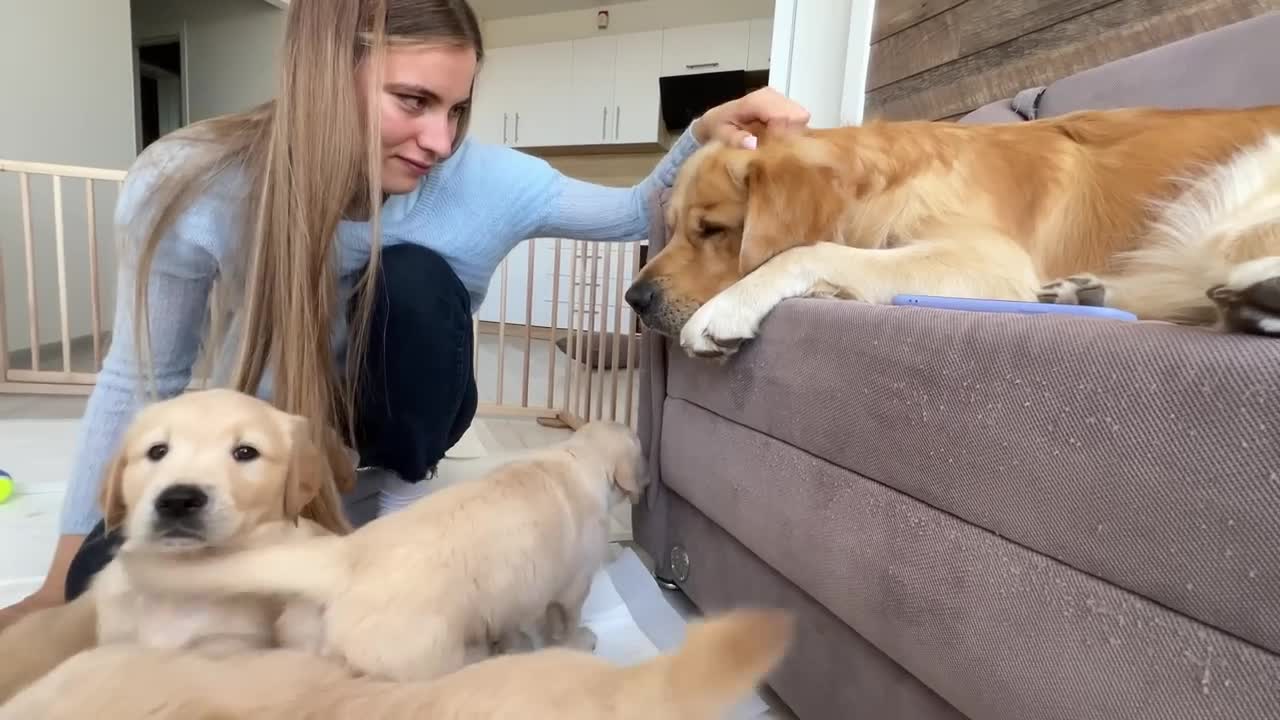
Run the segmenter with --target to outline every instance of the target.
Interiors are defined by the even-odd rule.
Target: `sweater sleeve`
[[[648,204],[659,189],[672,187],[680,167],[700,146],[687,128],[651,173],[636,186],[620,188],[597,185],[568,177],[547,166],[547,171],[555,174],[546,185],[546,197],[534,227],[528,233],[527,237],[557,237],[601,241],[636,241],[645,239],[648,232]]]
[[[181,215],[159,245],[148,276],[148,335],[152,361],[149,375],[140,364],[135,346],[136,243],[141,239],[127,235],[130,228],[141,227],[139,203],[161,179],[164,163],[146,168],[136,165],[125,183],[114,214],[120,242],[115,311],[110,346],[81,421],[75,458],[61,512],[60,531],[64,534],[87,534],[102,517],[98,501],[100,487],[124,430],[142,404],[148,400],[152,388],[159,399],[176,396],[188,386],[200,343],[210,290],[218,268],[217,254],[219,217],[208,199],[199,199]]]

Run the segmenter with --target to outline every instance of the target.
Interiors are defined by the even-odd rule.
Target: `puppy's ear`
[[[299,416],[292,416],[290,420],[291,431],[290,461],[284,488],[284,513],[286,518],[292,520],[299,516],[303,510],[320,492],[323,483],[328,482],[331,474],[328,457],[313,437],[310,424],[306,419]]]
[[[839,195],[832,158],[823,154],[832,151],[820,141],[809,137],[775,141],[775,145],[766,148],[763,141],[760,149],[735,151],[727,163],[731,178],[742,188],[746,198],[746,210],[739,259],[739,273],[745,276],[776,255],[790,248],[832,240],[836,233],[840,216],[845,206]]]
[[[618,454],[614,470],[614,482],[632,504],[639,502],[648,484],[648,469],[642,449],[637,438],[633,437],[628,438],[628,450]]]
[[[339,493],[346,493],[355,488],[356,476],[355,468],[358,461],[353,451],[349,450],[339,433],[333,428],[326,425],[321,429],[322,441],[322,447],[330,475],[336,488]]]
[[[104,517],[104,528],[109,531],[118,527],[124,522],[127,512],[123,492],[123,476],[127,463],[126,449],[122,440],[121,445],[114,454],[102,479],[99,492],[99,505]]]

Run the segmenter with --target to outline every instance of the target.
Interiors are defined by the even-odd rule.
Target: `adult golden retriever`
[[[356,676],[340,665],[307,654],[284,650],[259,651],[219,660],[193,653],[121,646],[99,649],[74,657],[0,709],[0,720],[79,720],[90,717],[165,720],[276,720],[280,718],[305,718],[309,720],[483,720],[711,720],[725,717],[731,708],[757,686],[785,654],[793,633],[793,619],[785,611],[740,609],[690,624],[684,644],[676,651],[630,667],[620,667],[588,653],[560,648],[508,655],[481,661],[429,683],[397,683]]]
[[[194,557],[232,553],[297,535],[344,533],[350,529],[340,514],[337,486],[353,479],[354,470],[336,436],[316,441],[306,420],[283,412],[251,396],[222,389],[189,393],[144,407],[127,429],[102,485],[101,502],[107,527],[123,529],[123,550],[165,553],[179,563]],[[245,649],[299,644],[313,635],[318,612],[298,603],[285,608],[279,601],[256,598],[220,598],[209,600],[142,591],[130,582],[116,559],[97,574],[87,591],[71,603],[33,613],[6,629],[0,638],[0,702],[72,655],[95,645],[136,644],[221,655]]]
[[[1129,310],[1143,319],[1218,326],[1236,331],[1280,336],[1280,105],[1245,109],[1134,109],[1080,112],[1029,122],[983,125],[936,122],[873,122],[860,126],[779,134],[763,131],[756,151],[713,143],[694,154],[679,172],[666,216],[671,240],[639,273],[625,298],[649,328],[675,338],[691,356],[725,356],[756,335],[761,320],[780,302],[790,297],[829,296],[882,304],[903,293],[1101,305]]]
[[[522,640],[511,640],[533,627],[537,636],[553,644],[573,643],[589,588],[607,553],[609,508],[624,497],[636,501],[645,484],[639,439],[625,425],[602,421],[589,423],[560,443],[523,454],[484,476],[440,489],[396,513],[378,518],[344,537],[318,537],[177,564],[153,553],[120,552],[131,581],[155,591],[187,593],[195,597],[289,596],[323,605],[322,655],[337,658],[359,672],[379,678],[404,681],[432,679]]]

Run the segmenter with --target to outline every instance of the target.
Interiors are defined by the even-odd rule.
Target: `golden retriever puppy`
[[[119,646],[93,650],[71,659],[0,709],[0,720],[79,720],[83,718],[175,720],[275,720],[282,717],[310,720],[419,720],[475,720],[507,718],[526,720],[711,720],[723,717],[765,679],[786,653],[794,630],[790,614],[777,610],[733,610],[690,624],[684,644],[677,651],[631,666],[619,666],[588,653],[559,648],[486,659],[431,682],[396,683],[355,676],[337,664],[286,649],[247,653],[220,660],[189,652]]]
[[[125,551],[162,553],[177,563],[229,553],[295,536],[349,532],[345,519],[327,512],[338,506],[335,476],[348,477],[354,472],[338,443],[316,442],[306,420],[279,411],[254,397],[224,389],[189,393],[144,407],[127,429],[102,485],[101,500],[106,528],[121,528]],[[296,602],[286,610],[278,600],[250,597],[203,599],[141,590],[132,584],[118,561],[112,561],[96,575],[87,591],[70,604],[30,614],[0,635],[0,700],[7,697],[72,654],[97,644],[135,643],[157,648],[192,649],[213,654],[304,642],[317,632],[307,624],[318,621],[318,610]],[[324,523],[300,517],[308,512]]]
[[[239,597],[245,594],[300,597],[324,605],[322,654],[338,658],[361,673],[392,680],[425,680],[455,670],[477,657],[487,656],[510,635],[552,619],[550,643],[562,645],[579,625],[581,610],[594,576],[603,563],[608,546],[608,508],[623,496],[635,501],[644,486],[639,440],[626,426],[599,421],[587,425],[561,443],[523,455],[481,477],[436,491],[401,511],[379,518],[344,537],[315,538],[188,562],[171,562],[161,554],[124,550],[120,553],[132,581],[156,592],[180,592],[197,596]]]
[[[762,132],[756,151],[710,143],[687,161],[677,177],[667,211],[670,240],[640,271],[625,298],[649,328],[676,339],[691,356],[725,357],[756,335],[760,323],[777,304],[792,297],[824,296],[887,304],[897,294],[923,294],[1108,306],[1130,311],[1143,319],[1217,326],[1236,331],[1280,336],[1280,106],[1221,110],[1135,109],[1081,112],[1029,122],[977,126],[944,122],[871,122],[863,126],[781,133]]]

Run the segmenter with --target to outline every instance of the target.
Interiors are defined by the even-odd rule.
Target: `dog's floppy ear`
[[[644,455],[637,438],[631,437],[628,451],[618,454],[614,470],[614,482],[632,504],[639,502],[648,483],[648,470]]]
[[[358,460],[353,457],[354,453],[348,449],[341,436],[334,428],[327,425],[321,428],[322,447],[333,482],[339,493],[347,493],[354,489],[356,481],[355,467]]]
[[[303,510],[320,492],[323,483],[327,481],[331,474],[329,459],[319,443],[314,439],[310,424],[305,418],[292,415],[289,419],[290,433],[290,460],[284,490],[284,514],[287,519],[293,519],[299,516]]]
[[[320,428],[320,439],[316,440],[312,424],[302,417],[289,415],[288,419],[292,441],[291,460],[284,490],[284,511],[286,518],[292,520],[300,516],[308,519],[330,532],[341,535],[350,532],[352,528],[345,515],[340,492],[349,491],[355,484],[355,464],[337,432],[328,426]]]
[[[124,522],[127,512],[123,492],[123,475],[127,462],[126,449],[123,439],[121,445],[114,454],[102,479],[99,492],[99,505],[104,517],[104,528],[109,531],[118,527]]]
[[[844,207],[835,185],[835,174],[828,148],[819,140],[803,137],[785,138],[761,138],[758,150],[731,150],[725,164],[731,178],[745,193],[746,210],[739,259],[739,273],[745,276],[779,253],[794,247],[832,240]]]

